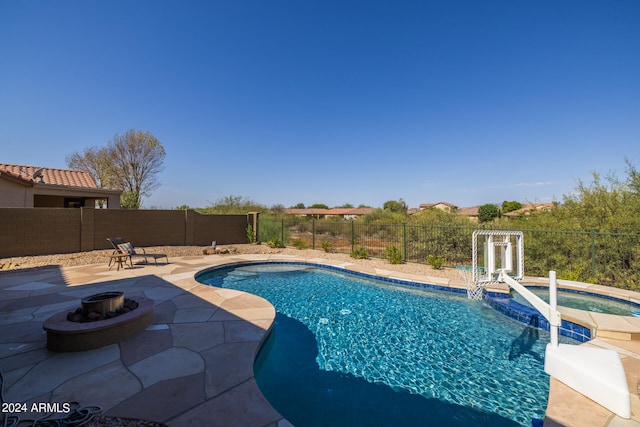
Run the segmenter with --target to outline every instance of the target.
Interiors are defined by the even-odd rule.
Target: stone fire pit
[[[82,306],[72,313],[65,312],[56,314],[46,320],[43,325],[44,330],[47,331],[47,348],[53,351],[65,352],[84,351],[94,349],[126,340],[138,334],[152,324],[154,301],[143,298],[138,298],[134,301],[125,299],[123,292],[106,292],[83,298],[81,302]]]

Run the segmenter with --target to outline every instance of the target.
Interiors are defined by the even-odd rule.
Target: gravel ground
[[[238,254],[278,254],[299,256],[307,258],[314,258],[329,259],[340,262],[358,263],[371,267],[394,271],[454,279],[460,278],[455,269],[448,269],[434,270],[426,264],[409,263],[403,264],[392,264],[385,260],[373,258],[369,259],[359,259],[351,258],[348,254],[328,253],[321,250],[286,248],[271,248],[265,245],[241,244],[237,245],[220,245],[216,248],[224,252],[228,250],[229,255]],[[0,259],[0,270],[30,268],[46,266],[72,266],[108,263],[107,256],[111,254],[113,250],[97,250],[77,253],[4,258]],[[147,253],[162,253],[167,255],[170,262],[173,257],[200,256],[208,250],[210,251],[210,246],[157,246],[144,248]]]

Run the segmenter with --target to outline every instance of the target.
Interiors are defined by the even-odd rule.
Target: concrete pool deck
[[[262,298],[237,291],[202,285],[195,281],[194,274],[208,267],[235,262],[260,261],[298,261],[332,265],[356,271],[444,286],[463,286],[458,281],[420,276],[367,267],[367,265],[313,258],[313,251],[301,251],[299,256],[275,255],[209,255],[175,258],[168,265],[144,266],[108,271],[107,263],[64,268],[52,267],[0,272],[0,368],[3,372],[5,401],[26,404],[45,402],[64,403],[76,401],[83,405],[100,405],[104,415],[158,421],[174,427],[189,425],[223,426],[236,425],[281,427],[290,425],[264,398],[253,377],[253,360],[275,317],[274,307]],[[47,350],[43,321],[55,314],[76,309],[82,297],[111,290],[123,290],[127,298],[144,297],[155,301],[153,325],[134,338],[94,350],[74,353],[58,353]],[[632,397],[632,420],[619,418],[599,405],[552,379],[545,426],[640,426],[640,401],[637,394],[640,377],[640,319],[622,318],[621,323],[602,325],[613,332],[620,328],[621,334],[595,339],[584,345],[612,348],[621,355]],[[15,414],[26,419],[43,414]]]

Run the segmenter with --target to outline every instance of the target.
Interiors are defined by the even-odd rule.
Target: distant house
[[[419,210],[423,210],[431,208],[434,208],[442,210],[446,212],[451,213],[455,212],[457,210],[457,206],[447,202],[437,202],[439,203],[429,204],[420,204],[419,206]]]
[[[329,211],[325,214],[329,217],[340,217],[347,220],[352,220],[357,218],[357,217],[369,214],[374,211],[374,208],[333,208],[328,210]]]
[[[324,218],[328,209],[320,208],[292,208],[286,209],[284,211],[285,214],[301,217],[313,218],[317,219]]]
[[[95,207],[97,201],[103,201],[105,207],[112,209],[120,209],[121,190],[100,189],[87,171],[79,171],[6,164],[0,164],[0,207],[55,207],[60,208]]]
[[[547,212],[554,208],[554,203],[546,203],[544,204],[525,204],[519,209],[503,214],[504,217],[511,218],[525,215],[529,215],[536,212]]]
[[[468,217],[471,221],[478,222],[479,220],[478,216],[479,206],[475,206],[471,207],[467,207],[461,208],[456,211],[457,214],[462,215]]]
[[[502,214],[503,217],[511,218],[518,217],[522,215],[529,215],[533,212],[547,211],[553,208],[554,204],[525,204],[520,209],[506,213]],[[478,217],[478,213],[480,206],[475,206],[471,207],[466,207],[458,209],[455,213],[466,216],[471,220],[477,222],[479,221]]]
[[[290,209],[285,209],[285,214],[318,219],[328,217],[339,217],[350,220],[354,219],[360,216],[369,214],[374,211],[374,208],[334,208],[330,209],[318,208],[292,208]]]

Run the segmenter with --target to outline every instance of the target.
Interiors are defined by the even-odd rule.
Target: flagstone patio
[[[99,405],[105,415],[160,421],[172,427],[191,425],[222,426],[236,425],[281,427],[291,425],[266,400],[258,388],[253,375],[254,359],[274,320],[275,310],[269,302],[259,297],[241,292],[202,285],[195,281],[193,274],[208,267],[233,262],[270,259],[327,263],[327,260],[279,255],[206,255],[171,259],[171,264],[142,266],[109,271],[106,264],[59,268],[53,267],[0,272],[0,366],[4,380],[4,396],[6,402],[77,402],[81,405]],[[143,297],[154,301],[153,325],[127,341],[84,352],[58,353],[46,349],[46,334],[42,327],[44,320],[57,313],[75,309],[83,297],[101,292],[122,290],[127,298]],[[640,379],[640,345],[638,341],[603,339],[588,344],[617,349],[623,358],[632,395],[632,420],[624,420],[552,379],[546,425],[640,426],[640,405],[637,395],[637,386]],[[394,272],[373,271],[380,274],[426,282],[428,278]],[[361,265],[332,262],[341,267],[366,271]],[[19,416],[29,418],[43,415],[26,413]]]

